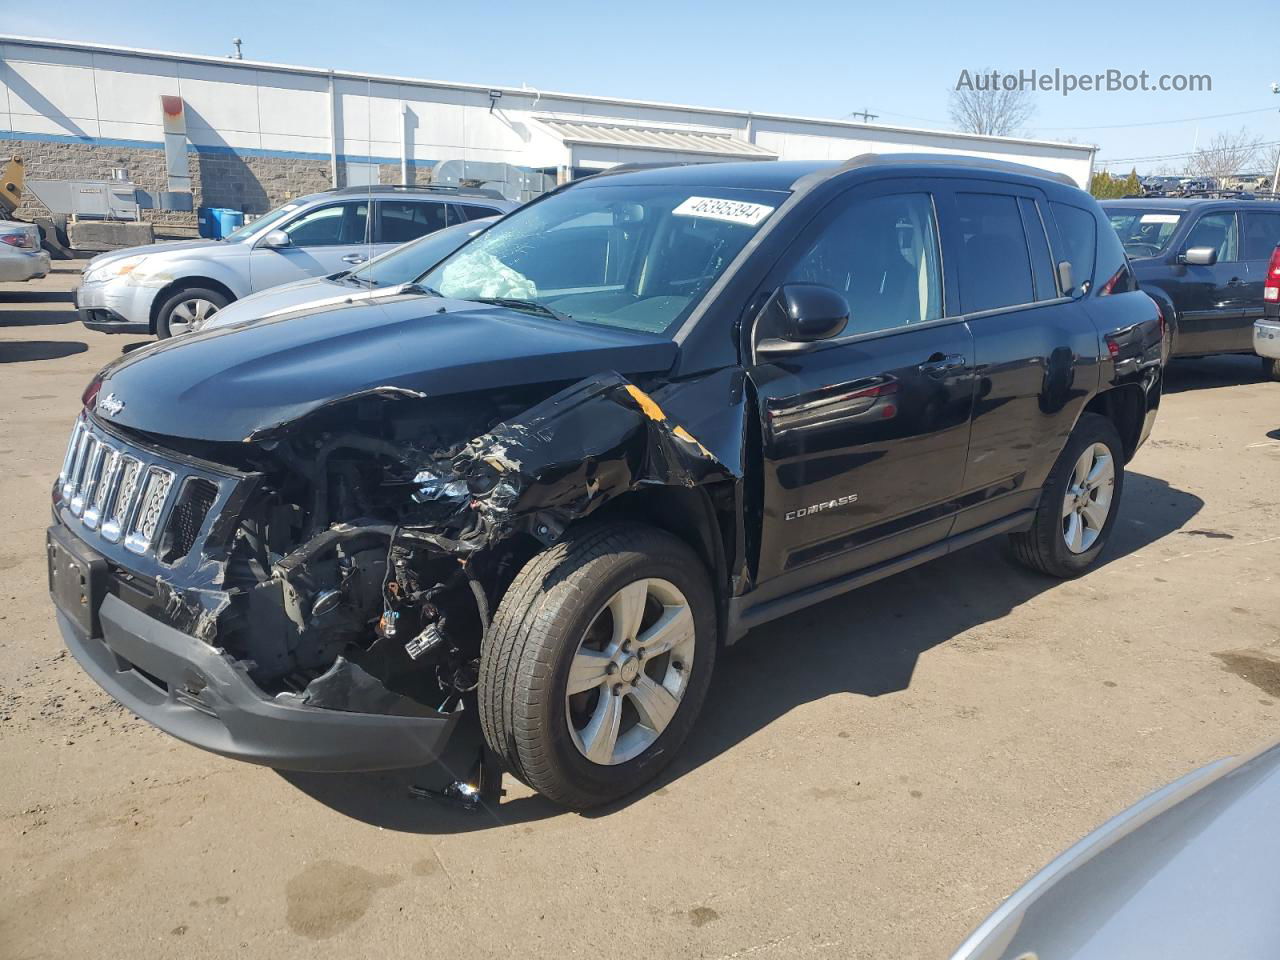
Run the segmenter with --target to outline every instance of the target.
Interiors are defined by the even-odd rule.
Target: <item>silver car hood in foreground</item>
[[[1024,885],[966,939],[951,960],[1250,960],[1280,956],[1280,743],[1247,757],[1219,761],[1188,775],[1144,799],[1069,849]]]
[[[200,329],[207,330],[246,320],[262,319],[280,312],[320,305],[335,298],[343,298],[356,294],[368,292],[366,288],[334,281],[326,277],[299,280],[270,288],[233,302],[208,318]]]

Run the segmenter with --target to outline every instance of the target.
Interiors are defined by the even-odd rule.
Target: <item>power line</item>
[[[1039,130],[1082,130],[1115,129],[1184,123],[1212,119],[1216,119],[1268,112],[1276,112],[1276,108],[1269,107],[1251,110],[1184,118],[1117,124],[1086,126],[1038,126]]]
[[[1097,162],[1102,165],[1121,163],[1186,159],[1197,155],[1203,151],[1198,150],[1187,152],[1170,154],[1108,159],[1099,158]],[[1259,149],[1276,146],[1280,146],[1280,140],[1261,142],[1251,145]]]

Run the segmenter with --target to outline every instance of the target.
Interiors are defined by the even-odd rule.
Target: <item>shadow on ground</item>
[[[88,345],[80,341],[8,341],[0,340],[0,363],[28,362],[63,358],[88,351]]]
[[[1060,582],[1035,574],[1008,560],[1000,537],[761,627],[721,654],[707,704],[691,736],[671,766],[656,781],[621,802],[590,812],[590,816],[608,816],[715,758],[800,705],[841,693],[876,697],[908,688],[920,654],[974,627],[1000,618]],[[408,797],[409,783],[439,784],[442,772],[430,769],[377,775],[281,775],[317,801],[345,815],[389,829],[420,833],[455,833],[535,820],[565,813],[540,797],[523,797],[471,814]],[[1103,561],[1104,566],[1180,529],[1202,509],[1203,501],[1156,478],[1128,472],[1119,517]],[[451,768],[463,775],[479,743],[474,730],[460,727]]]
[[[13,289],[0,291],[0,309],[10,304],[49,303],[56,303],[61,302],[74,303],[74,294],[69,291],[36,291],[14,290]]]
[[[1221,355],[1191,359],[1179,359],[1171,361],[1165,369],[1163,388],[1165,393],[1178,393],[1188,390],[1214,388],[1262,382],[1266,379],[1261,362],[1257,355]]]

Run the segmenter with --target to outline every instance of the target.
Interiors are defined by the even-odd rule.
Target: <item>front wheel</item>
[[[1014,556],[1030,568],[1055,577],[1072,578],[1084,573],[1094,565],[1106,544],[1116,519],[1123,483],[1123,448],[1115,427],[1107,418],[1094,414],[1083,414],[1049,475],[1030,530],[1009,535]]]
[[[527,563],[501,601],[482,652],[479,691],[480,720],[486,740],[514,775],[553,801],[579,810],[615,800],[651,780],[670,761],[687,736],[705,700],[716,654],[715,606],[709,579],[696,553],[670,533],[634,523],[616,523],[590,528],[540,553]]]
[[[205,288],[190,287],[175,292],[162,303],[157,313],[156,334],[159,339],[165,339],[188,332],[197,327],[228,303],[229,299],[219,291]]]

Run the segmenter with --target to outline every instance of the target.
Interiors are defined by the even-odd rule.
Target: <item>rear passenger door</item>
[[[904,180],[858,186],[832,201],[804,230],[766,277],[758,294],[762,299],[786,283],[822,284],[842,294],[850,305],[850,320],[843,334],[798,353],[749,364],[749,374],[758,397],[763,467],[761,496],[764,508],[758,574],[761,601],[832,580],[942,541],[949,534],[965,464],[971,403],[973,347],[966,325],[946,308],[954,291],[944,291],[932,182]]]
[[[955,533],[976,529],[1031,507],[1086,398],[1097,388],[1098,333],[1083,307],[1060,292],[1049,239],[1054,230],[1045,196],[1037,188],[1006,183],[959,181],[943,214],[946,257],[958,275],[960,304],[973,337],[975,356],[975,391],[968,457]],[[1092,282],[1096,241],[1093,217],[1087,214],[1089,230],[1056,259],[1071,259],[1078,285]]]
[[[1251,322],[1263,316],[1263,293],[1270,258],[1277,245],[1280,245],[1280,210],[1246,210],[1241,213],[1243,224],[1243,252],[1247,273],[1247,303],[1246,319]]]

